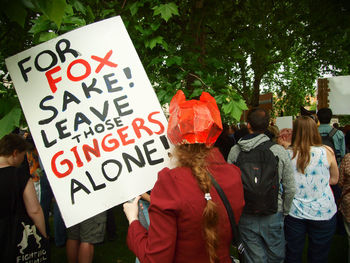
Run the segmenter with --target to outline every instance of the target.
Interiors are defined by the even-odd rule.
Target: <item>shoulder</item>
[[[313,150],[317,150],[322,151],[324,148],[326,151],[333,152],[333,149],[329,146],[324,144],[321,146],[312,146],[311,149]]]
[[[161,170],[158,174],[158,178],[152,190],[151,195],[151,205],[154,210],[156,206],[161,210],[177,210],[181,205],[184,198],[185,191],[182,186],[185,185],[184,181],[189,180],[190,176],[186,176],[188,172],[191,176],[191,170],[188,168],[179,167],[173,169],[165,168]]]
[[[320,124],[318,127],[319,132],[328,132],[333,128],[328,124]]]
[[[345,137],[344,133],[340,130],[336,130],[338,131],[334,134],[339,138],[345,138]]]
[[[278,144],[273,144],[270,149],[274,154],[276,156],[277,156],[281,159],[285,160],[289,159],[289,156],[287,150],[282,146]]]
[[[27,169],[23,167],[18,167],[20,168],[14,168],[16,169],[16,173],[20,181],[20,183],[26,185],[29,180],[31,177],[31,176],[28,169]]]
[[[326,145],[324,145],[317,147],[318,146],[314,146],[313,145],[312,150],[317,151],[325,151],[327,155],[334,155],[334,151],[333,150],[330,146]]]
[[[240,146],[237,144],[233,146],[230,151],[228,156],[227,161],[229,163],[234,163],[236,161],[237,157],[241,150]]]
[[[186,167],[179,167],[171,169],[167,168],[163,168],[158,174],[158,178],[152,191],[152,193],[157,189],[161,188],[165,191],[172,191],[172,189],[175,189],[177,184],[181,183],[181,181],[185,180],[192,175],[191,169]]]
[[[171,169],[167,167],[164,167],[158,174],[158,180],[169,180],[169,178],[173,178],[183,174],[186,173],[186,174],[189,173],[191,174],[191,169],[187,167],[178,167]]]

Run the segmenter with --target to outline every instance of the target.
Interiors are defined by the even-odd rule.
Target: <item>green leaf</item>
[[[148,46],[145,47],[150,47],[148,48],[153,49],[157,44],[161,44],[162,46],[163,42],[163,38],[162,36],[158,36],[152,39],[148,42]]]
[[[103,11],[102,9],[101,15],[104,19],[105,18],[114,13],[115,13],[115,10],[113,9],[104,9]]]
[[[194,90],[192,94],[191,93],[191,98],[197,97],[201,95],[203,91],[203,89],[201,88],[198,88],[194,89]]]
[[[197,79],[192,83],[192,86],[198,86],[202,87],[203,85],[201,81]]]
[[[174,3],[173,2],[166,4],[162,4],[158,6],[156,6],[152,8],[154,11],[153,16],[159,15],[160,14],[163,19],[167,22],[173,15],[179,15],[178,10],[178,6]]]
[[[67,4],[65,0],[58,0],[52,1],[42,0],[38,0],[39,7],[42,12],[52,21],[56,24],[58,28],[60,27],[65,11]]]
[[[45,42],[58,36],[57,35],[55,32],[44,32],[40,34],[39,39],[39,43]]]
[[[84,6],[80,1],[74,1],[73,6],[75,9],[76,10],[79,12],[80,12],[85,15],[86,15],[87,10]]]
[[[129,9],[130,9],[131,15],[134,16],[138,11],[139,7],[143,6],[144,4],[137,1],[131,5]]]
[[[161,44],[166,51],[168,50],[168,46],[167,42],[163,41],[165,40],[163,39]]]
[[[21,1],[26,8],[34,10],[35,9],[35,5],[33,4],[32,0],[21,0]]]
[[[168,57],[166,61],[166,65],[170,67],[171,66],[174,64],[179,65],[183,64],[182,63],[182,57],[176,56],[170,56],[172,57]]]
[[[242,99],[240,99],[237,103],[237,107],[238,107],[242,110],[248,110],[248,108],[245,101]]]
[[[40,16],[38,19],[34,20],[32,20],[33,24],[33,25],[29,31],[28,32],[33,34],[35,35],[41,32],[46,31],[50,29],[50,21],[44,16]]]
[[[1,138],[5,135],[11,132],[17,127],[19,127],[22,111],[20,107],[14,107],[1,119],[0,120],[0,138]]]
[[[232,117],[236,120],[239,121],[241,117],[243,110],[241,107],[242,106],[241,103],[237,103],[236,101],[230,101],[227,103],[222,105],[222,109],[224,113],[224,114],[228,115]]]
[[[78,26],[82,26],[86,24],[85,20],[81,18],[73,16],[69,17],[64,17],[63,22],[65,24],[72,24]]]
[[[153,31],[155,31],[160,27],[160,23],[152,23],[150,26]]]
[[[217,103],[218,104],[223,104],[227,102],[226,100],[227,96],[223,94],[222,94],[215,96],[215,99]]]
[[[74,11],[72,6],[71,5],[67,5],[65,9],[65,15],[64,17],[63,15],[63,20],[65,16],[72,16],[74,15]]]
[[[87,13],[88,17],[90,20],[90,22],[93,22],[95,20],[95,16],[93,11],[92,10],[90,6],[87,6]]]
[[[241,117],[243,111],[238,107],[233,107],[233,110],[231,112],[232,117],[236,120],[239,121]]]
[[[144,30],[141,25],[142,24],[136,24],[134,27],[135,29],[141,33],[145,32],[144,31]]]

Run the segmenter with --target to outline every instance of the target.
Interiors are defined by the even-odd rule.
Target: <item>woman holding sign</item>
[[[129,222],[127,241],[129,247],[142,262],[187,262],[196,263],[231,262],[230,253],[230,243],[232,238],[231,227],[224,205],[211,182],[210,173],[222,188],[226,195],[234,212],[236,222],[238,223],[244,204],[243,191],[239,168],[231,164],[227,164],[217,148],[211,148],[222,130],[220,114],[214,99],[209,93],[203,92],[199,100],[186,101],[183,91],[178,91],[172,100],[170,106],[170,116],[168,130],[168,137],[175,146],[173,155],[177,162],[177,167],[173,169],[165,168],[159,172],[157,182],[152,190],[149,211],[150,223],[148,231],[141,225],[138,219],[137,197],[133,202],[124,204],[124,210]]]

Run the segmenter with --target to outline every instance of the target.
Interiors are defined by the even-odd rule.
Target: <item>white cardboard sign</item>
[[[329,106],[332,110],[333,115],[349,115],[350,113],[349,100],[350,102],[350,76],[336,76],[338,77],[334,77],[328,78],[329,82],[329,87],[330,91],[328,97],[329,102]]]
[[[157,172],[169,164],[169,144],[166,137],[167,122],[155,93],[123,23],[121,17],[114,17],[72,31],[6,59],[6,64],[12,79],[36,146],[67,228],[147,191],[152,188],[157,178]]]
[[[276,124],[280,131],[281,130],[285,128],[289,128],[292,129],[293,124],[293,120],[292,116],[284,116],[282,117],[277,117],[276,120]]]

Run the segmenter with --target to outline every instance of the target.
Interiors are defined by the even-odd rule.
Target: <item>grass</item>
[[[115,219],[117,227],[117,238],[113,241],[109,241],[106,239],[104,243],[95,246],[94,263],[135,263],[135,257],[133,253],[129,250],[126,244],[126,238],[128,223],[122,209],[122,206],[118,206],[114,209],[115,213]],[[347,237],[344,235],[335,234],[333,238],[332,244],[329,256],[329,263],[343,263],[347,262],[347,247],[348,249]],[[65,248],[57,248],[52,241],[51,252],[51,263],[63,263],[67,262]],[[307,244],[304,250],[303,258],[303,262],[307,262],[306,257],[306,252]],[[51,220],[51,226],[53,225]]]

